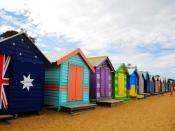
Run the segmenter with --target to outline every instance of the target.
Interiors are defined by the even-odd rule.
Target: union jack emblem
[[[8,104],[7,99],[4,88],[4,85],[9,85],[9,78],[5,78],[5,75],[11,59],[10,55],[9,57],[8,55],[6,59],[5,56],[6,55],[1,55],[0,53],[0,109],[2,109],[2,104],[5,109],[9,108],[8,107]]]

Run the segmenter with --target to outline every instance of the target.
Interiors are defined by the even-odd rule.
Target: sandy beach
[[[8,123],[4,122],[0,122],[0,131],[171,131],[175,130],[175,96],[170,96],[169,93],[164,95],[152,96],[142,100],[132,100],[124,103],[124,104],[110,108],[106,107],[98,107],[94,110],[80,112],[79,114],[73,115],[63,112],[58,112],[54,110],[44,109],[41,113],[41,115],[36,115],[36,114],[20,116],[16,119],[9,120]]]

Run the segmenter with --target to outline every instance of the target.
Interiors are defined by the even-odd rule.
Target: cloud
[[[43,1],[35,0],[15,0],[14,6],[10,0],[1,0],[0,5],[0,9],[2,9],[26,16],[28,20],[28,23],[22,24],[29,32],[39,38],[43,38],[39,45],[43,48],[47,45],[55,47],[57,49],[75,48],[80,47],[90,56],[97,55],[109,55],[113,61],[131,63],[138,66],[141,70],[147,70],[155,74],[156,73],[169,76],[174,77],[175,73],[171,72],[174,68],[169,65],[171,64],[175,64],[173,51],[166,51],[175,48],[175,15],[174,13],[175,1],[171,0],[158,0],[160,1],[152,0],[127,0],[123,1],[119,0],[71,0],[47,0]]]

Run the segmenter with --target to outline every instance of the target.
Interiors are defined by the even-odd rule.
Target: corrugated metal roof
[[[115,63],[113,64],[114,66],[115,71],[116,70],[123,64],[125,63]]]
[[[84,61],[94,73],[95,71],[95,70],[93,66],[89,61],[81,50],[82,49],[78,48],[72,51],[66,52],[68,51],[64,52],[66,51],[58,51],[60,52],[56,51],[51,53],[46,53],[46,57],[50,60],[51,63],[56,63],[58,65],[69,59],[74,56],[74,55],[79,54]]]
[[[48,53],[45,53],[45,55],[49,60],[49,61],[53,63],[57,61],[57,60],[62,58],[69,53],[73,51],[74,50],[64,50],[60,51],[56,51]]]
[[[141,76],[145,77],[144,76],[143,73],[145,72],[141,71],[138,71],[138,75]]]
[[[93,65],[93,66],[97,67],[98,66],[104,61],[107,59],[107,56],[100,56],[96,57],[89,57],[88,59]]]
[[[133,69],[128,68],[129,75],[132,75],[133,73],[136,69],[132,68]]]

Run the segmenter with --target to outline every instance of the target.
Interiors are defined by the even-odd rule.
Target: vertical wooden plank
[[[79,66],[77,66],[76,69],[76,89],[75,87],[76,93],[75,94],[77,95],[75,96],[77,101],[82,100],[82,96],[83,82],[83,68]]]
[[[76,66],[72,65],[70,65],[70,73],[69,78],[70,76],[69,81],[68,95],[68,100],[71,101],[75,101],[76,100],[75,95],[76,81],[76,76],[75,78],[76,74]]]

